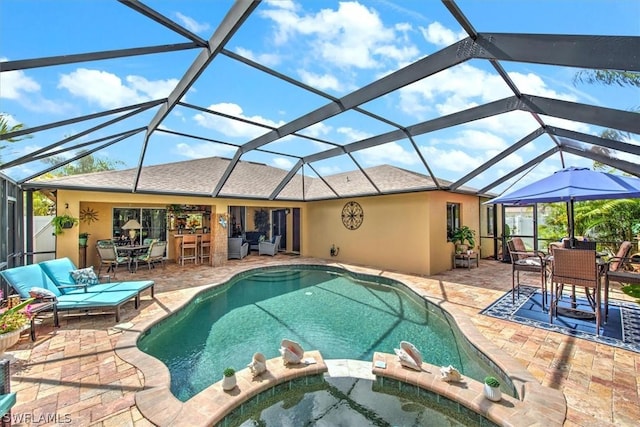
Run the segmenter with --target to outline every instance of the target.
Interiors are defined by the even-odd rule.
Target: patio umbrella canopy
[[[556,172],[552,175],[530,184],[505,195],[490,200],[485,204],[524,205],[529,205],[537,203],[569,202],[569,225],[571,241],[574,242],[574,225],[573,202],[578,201],[608,199],[635,198],[640,197],[640,179],[595,171],[585,168],[569,167]]]

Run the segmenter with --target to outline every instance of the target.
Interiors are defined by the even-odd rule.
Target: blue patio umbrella
[[[523,205],[529,205],[537,203],[565,202],[569,203],[569,229],[571,241],[575,238],[574,225],[573,202],[578,201],[607,199],[636,198],[640,197],[640,179],[591,170],[587,168],[569,167],[556,172],[552,175],[537,181],[512,192],[490,200],[486,204]]]

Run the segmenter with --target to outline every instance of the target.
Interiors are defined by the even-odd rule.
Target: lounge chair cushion
[[[59,290],[65,294],[75,292],[79,289],[85,291],[77,285],[83,286],[82,282],[77,284],[70,272],[78,270],[74,263],[68,258],[61,258],[53,260],[44,261],[39,264],[56,286],[63,287]],[[107,290],[112,291],[131,291],[140,292],[152,286],[154,282],[150,280],[145,280],[141,281],[133,281],[115,282],[92,285],[85,290],[92,292],[103,292]]]
[[[0,395],[0,416],[4,415],[5,414],[15,405],[17,400],[17,396],[15,392],[10,392],[12,393],[8,393]]]
[[[541,266],[541,263],[540,258],[534,257],[527,257],[529,258],[521,259],[515,261],[516,264],[521,265],[537,266]]]
[[[15,290],[19,294],[21,298],[25,299],[30,298],[29,290],[35,287],[46,289],[58,297],[62,295],[61,291],[57,287],[54,283],[38,264],[33,264],[0,271],[0,273]]]
[[[89,286],[95,285],[99,284],[99,280],[97,276],[94,271],[93,266],[81,269],[73,270],[70,273],[75,282],[79,284],[85,284]]]

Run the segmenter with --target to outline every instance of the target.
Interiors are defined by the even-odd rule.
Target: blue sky
[[[467,36],[440,1],[263,1],[225,48],[338,98]],[[192,50],[0,73],[0,111],[16,122],[36,126],[167,96],[200,51]],[[15,60],[185,42],[184,38],[115,1],[2,0],[0,7],[0,61]],[[640,36],[640,0],[537,0],[533,1],[463,0],[456,2],[478,32],[622,35]],[[186,94],[185,102],[277,127],[329,102],[325,99],[273,78],[220,54]],[[488,63],[476,60],[464,63],[361,106],[405,126],[513,95]],[[515,112],[415,137],[415,141],[437,177],[455,181],[539,127],[527,113]],[[503,66],[524,93],[626,110],[640,106],[640,90],[631,88],[573,85],[574,68],[502,62]],[[265,129],[177,106],[163,123],[161,128],[240,145],[264,133]],[[232,1],[146,1],[144,3],[207,40],[232,5]],[[212,156],[232,157],[236,147],[156,132],[152,137],[143,164],[156,164]],[[395,129],[352,110],[300,132],[342,145]],[[354,157],[364,168],[386,163],[427,174],[409,141],[402,140],[354,153]],[[262,148],[278,153],[248,153],[242,158],[289,170],[298,160],[288,155],[308,155],[333,147],[291,136]],[[42,132],[1,150],[2,161],[15,159],[98,124],[106,119],[83,122]],[[468,184],[479,189],[553,146],[550,137],[542,137],[500,162]],[[141,133],[95,154],[125,163],[122,167],[137,167],[143,138]],[[148,124],[156,110],[152,110],[78,141],[87,141]],[[347,155],[313,164],[321,175],[357,169]],[[545,176],[561,167],[558,156],[545,161],[517,185]],[[44,168],[38,161],[2,171],[17,179],[24,178]],[[586,124],[549,119],[548,124],[597,135],[602,129]],[[591,162],[568,155],[566,165],[589,166]],[[640,160],[620,153],[619,157],[636,162]],[[630,142],[638,144],[637,134]]]

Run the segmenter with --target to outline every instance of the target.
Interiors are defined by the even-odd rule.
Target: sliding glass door
[[[131,244],[140,244],[146,239],[155,239],[167,241],[167,213],[165,208],[113,208],[113,239],[121,241],[125,241]],[[130,240],[129,232],[122,228],[128,221],[134,219],[140,223],[141,229],[137,231],[135,241]]]

